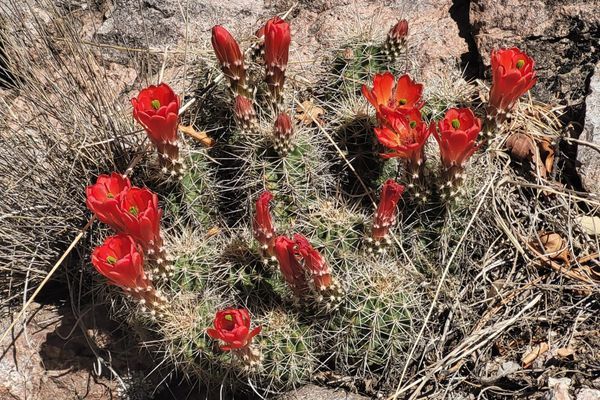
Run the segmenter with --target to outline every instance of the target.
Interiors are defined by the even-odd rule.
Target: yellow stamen
[[[520,69],[525,65],[525,61],[521,59],[517,61],[516,66],[519,70]]]
[[[399,99],[398,101],[400,105],[403,105],[407,104],[408,100],[407,102],[407,99],[403,98]]]
[[[460,126],[460,121],[457,119],[453,119],[451,122],[452,126],[454,129],[458,129]]]
[[[158,110],[159,109],[161,105],[159,100],[156,99],[151,102],[151,106],[156,110]]]
[[[233,321],[233,316],[229,314],[226,314],[224,318],[228,321]]]
[[[134,206],[130,207],[129,211],[132,215],[137,216],[139,212],[138,208]]]
[[[112,265],[116,264],[117,260],[116,258],[112,256],[108,256],[106,259],[106,262]]]

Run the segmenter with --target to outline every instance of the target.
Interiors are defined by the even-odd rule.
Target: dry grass
[[[22,297],[23,283],[31,290],[75,236],[88,218],[84,211],[84,185],[100,172],[124,169],[140,143],[140,137],[134,130],[112,81],[101,58],[80,43],[79,34],[69,20],[61,17],[51,3],[6,2],[0,5],[4,28],[0,34],[7,53],[7,68],[15,74],[16,82],[4,90],[2,99],[5,104],[0,132],[2,143],[0,150],[0,191],[4,194],[0,206],[0,279],[3,288],[2,301],[10,301]]]

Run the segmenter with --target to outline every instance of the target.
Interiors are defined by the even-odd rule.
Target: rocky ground
[[[267,1],[235,0],[231,1],[119,0],[76,1],[56,0],[56,6],[77,21],[82,38],[101,50],[112,83],[126,95],[147,75],[139,72],[149,68],[166,49],[184,57],[187,51],[205,51],[212,25],[223,24],[242,37],[251,33],[270,15],[288,12],[293,31],[292,60],[296,60],[295,69],[307,80],[316,82],[321,60],[332,47],[339,45],[359,24],[384,33],[399,17],[409,20],[411,46],[417,50],[421,81],[433,80],[438,72],[450,68],[462,68],[470,79],[483,79],[489,63],[489,52],[494,47],[516,45],[530,53],[536,61],[540,79],[533,93],[539,99],[565,106],[564,124],[571,126],[573,141],[567,142],[562,150],[570,156],[567,168],[581,173],[581,186],[600,195],[600,2],[593,0],[477,0],[369,1],[365,0]],[[148,371],[146,357],[116,323],[100,319],[107,312],[93,312],[93,305],[73,310],[64,294],[54,295],[55,288],[28,310],[26,330],[21,323],[12,331],[13,347],[0,347],[0,399],[96,399],[115,398],[119,385],[109,368],[125,380],[135,371]],[[194,386],[172,382],[154,396],[159,399],[204,398]],[[600,398],[600,392],[593,389],[565,392],[568,382],[552,382],[549,394],[557,399],[575,398],[582,400]],[[343,393],[309,386],[284,399],[360,399]],[[12,322],[8,317],[0,321],[0,333]],[[148,51],[156,57],[147,57]]]

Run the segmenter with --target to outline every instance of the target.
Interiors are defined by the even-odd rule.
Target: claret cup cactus
[[[470,163],[487,149],[489,135],[482,134],[482,119],[487,129],[499,129],[519,97],[536,83],[532,60],[514,48],[493,54],[494,79],[489,104],[435,105],[441,113],[435,114],[415,71],[398,71],[397,58],[410,57],[408,23],[404,19],[390,30],[384,42],[349,43],[336,52],[323,84],[306,99],[288,64],[292,30],[288,22],[275,16],[257,31],[255,43],[239,43],[223,25],[212,29],[213,58],[208,68],[222,74],[197,111],[181,115],[197,127],[215,127],[213,148],[198,148],[178,137],[180,100],[191,94],[179,93],[164,83],[146,88],[133,100],[133,116],[143,127],[157,151],[162,170],[151,183],[164,180],[167,184],[145,188],[136,168],[124,172],[141,185],[137,188],[123,174],[102,175],[87,188],[87,205],[97,219],[115,232],[92,252],[92,263],[108,284],[119,287],[108,295],[128,297],[122,305],[135,311],[129,321],[157,337],[151,343],[182,371],[210,385],[224,385],[227,390],[247,390],[264,394],[301,385],[323,373],[375,381],[378,391],[390,391],[397,382],[399,369],[416,361],[409,356],[411,348],[422,344],[417,334],[432,295],[422,284],[439,262],[435,252],[449,216],[467,213],[478,188],[468,186]],[[324,111],[320,114],[298,111],[299,97]],[[425,214],[427,222],[414,219]]]

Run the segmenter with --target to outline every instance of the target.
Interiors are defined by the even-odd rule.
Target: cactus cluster
[[[476,191],[466,191],[464,203],[455,194],[462,181],[465,160],[480,147],[476,140],[481,126],[478,118],[469,109],[450,109],[438,124],[432,121],[452,106],[455,99],[443,99],[421,111],[423,86],[405,75],[396,80],[398,55],[406,55],[406,20],[393,27],[384,43],[359,43],[336,52],[332,68],[313,98],[301,99],[302,94],[286,80],[290,26],[276,16],[257,33],[258,41],[244,54],[231,34],[220,25],[213,29],[213,46],[222,75],[220,86],[211,93],[218,107],[206,106],[207,98],[197,102],[205,110],[198,110],[194,126],[219,126],[213,147],[200,149],[180,146],[164,192],[165,220],[172,225],[161,245],[173,260],[166,275],[152,282],[166,302],[158,314],[139,307],[131,321],[151,329],[161,350],[183,371],[209,384],[226,385],[233,390],[244,388],[261,393],[286,389],[310,381],[320,370],[377,381],[381,389],[393,382],[419,338],[415,335],[430,295],[419,285],[440,261],[434,251],[450,208],[466,214]],[[298,116],[300,99],[319,104],[329,117],[326,130],[318,115]],[[441,162],[425,161],[431,153],[424,148],[432,131],[439,143]],[[159,103],[150,102],[150,112],[164,113]],[[403,181],[413,197],[401,200],[405,188],[395,180]],[[375,107],[375,119],[371,116],[364,97]],[[140,120],[146,130],[159,129]],[[405,214],[398,213],[398,204],[404,204]],[[154,132],[158,144],[161,136]]]

